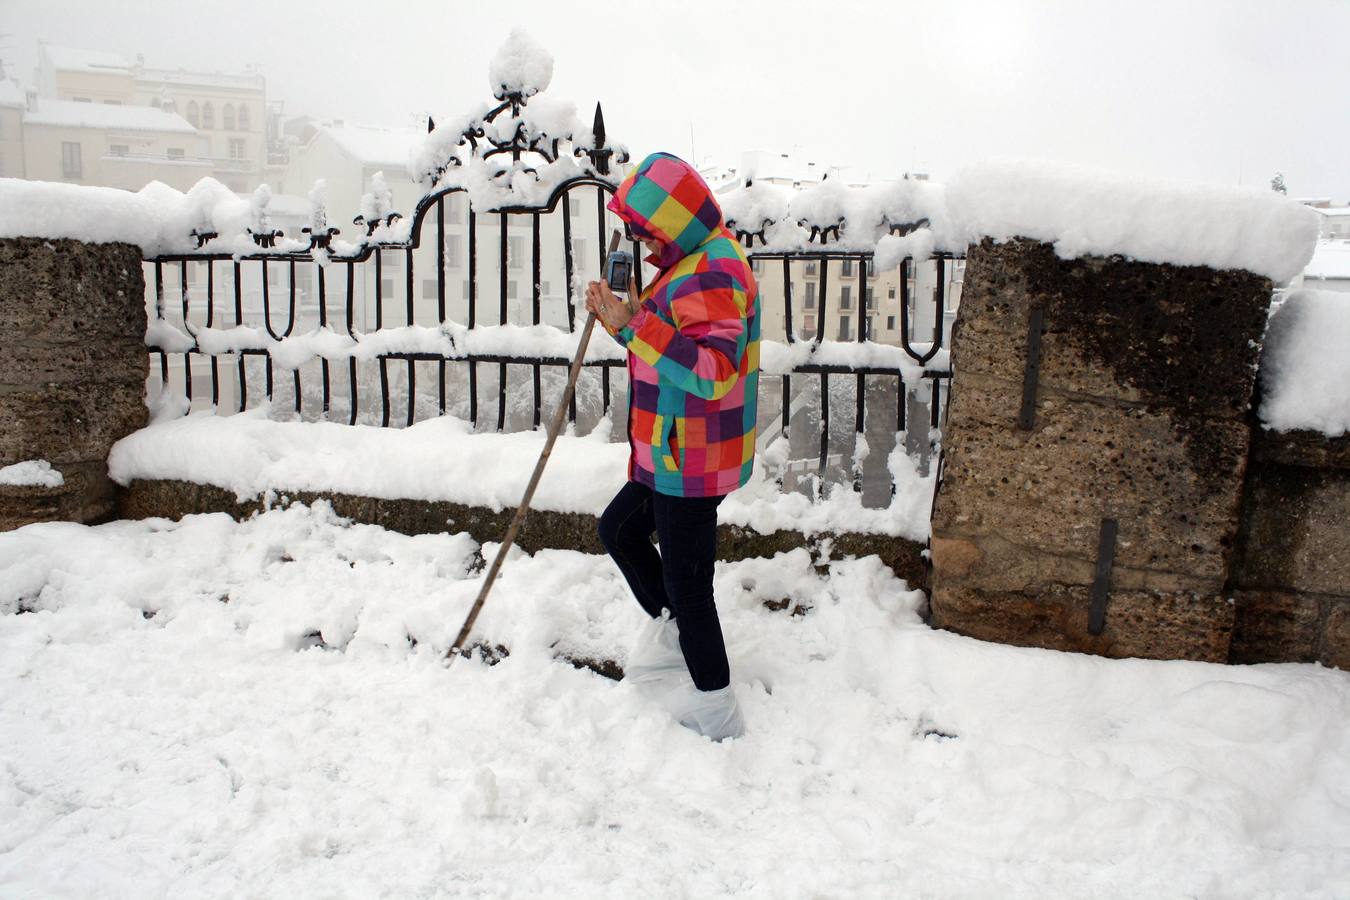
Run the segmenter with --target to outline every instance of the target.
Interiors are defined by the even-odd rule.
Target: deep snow
[[[479,624],[481,639],[511,647],[502,663],[439,663],[479,585],[469,569],[476,546],[462,534],[410,537],[337,520],[327,508],[290,507],[238,524],[220,515],[102,525],[43,524],[0,535],[0,892],[5,897],[695,897],[1345,897],[1350,871],[1350,673],[1303,665],[1229,667],[1183,662],[1121,661],[992,645],[929,629],[918,620],[923,595],[909,591],[874,559],[838,560],[818,574],[805,552],[718,566],[717,590],[748,734],[719,746],[679,727],[630,688],[555,659],[555,653],[618,658],[640,615],[608,560],[559,550],[511,558]],[[763,606],[782,599],[811,609],[796,616]]]

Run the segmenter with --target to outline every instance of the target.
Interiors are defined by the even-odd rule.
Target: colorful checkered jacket
[[[745,484],[751,472],[755,447],[759,353],[759,290],[740,244],[725,227],[720,210],[707,184],[691,166],[670,154],[657,153],[647,157],[622,183],[607,207],[626,222],[634,238],[659,240],[664,250],[647,258],[660,275],[642,292],[639,312],[614,337],[627,348],[630,385],[630,479],[665,495],[692,497],[722,496]]]

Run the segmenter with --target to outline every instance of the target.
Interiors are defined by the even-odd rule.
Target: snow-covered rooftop
[[[85,71],[104,72],[120,70],[129,72],[131,65],[127,58],[116,53],[43,44],[41,50],[46,61],[55,69],[63,71]]]
[[[1318,242],[1311,260],[1304,271],[1304,279],[1343,279],[1350,280],[1350,241],[1338,240],[1327,240]]]
[[[137,66],[134,74],[140,82],[164,82],[169,83],[262,90],[266,84],[264,76],[256,72],[235,73],[194,71],[181,69],[153,69]]]
[[[26,114],[24,120],[26,125],[41,125],[119,130],[164,132],[194,134],[198,131],[182,116],[153,107],[54,100],[43,98],[38,102],[37,107]]]
[[[1350,217],[1350,206],[1342,207],[1311,207],[1319,214],[1329,218]]]
[[[329,136],[346,153],[358,161],[370,165],[382,165],[392,167],[398,172],[402,172],[407,163],[411,153],[425,142],[427,134],[423,129],[405,128],[397,129],[345,124],[322,126],[321,131]]]

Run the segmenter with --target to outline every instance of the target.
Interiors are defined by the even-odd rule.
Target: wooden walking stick
[[[447,659],[451,660],[461,652],[528,511],[529,506],[557,437],[561,430],[572,398],[596,319],[596,313],[590,312],[582,331],[576,354],[571,364],[565,390],[551,422],[544,447],[531,476],[520,504],[509,526],[478,595],[453,644],[447,652]],[[608,252],[617,251],[621,238],[621,232],[614,230]]]

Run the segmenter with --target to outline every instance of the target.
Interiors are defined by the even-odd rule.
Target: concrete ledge
[[[276,499],[282,503],[326,501],[343,517],[407,534],[465,532],[481,543],[501,540],[516,510],[494,510],[457,503],[374,498],[337,493],[277,492]],[[843,533],[809,537],[796,531],[778,531],[765,535],[739,526],[719,525],[718,558],[725,561],[764,557],[802,547],[817,556],[876,555],[912,588],[927,588],[927,565],[922,544],[902,538],[858,533]],[[117,516],[126,519],[158,517],[177,519],[190,514],[223,512],[241,520],[274,504],[259,496],[240,503],[233,492],[218,487],[174,480],[136,481],[117,492]],[[595,516],[532,509],[517,536],[516,544],[530,554],[542,549],[566,549],[599,555],[605,552],[598,539]]]

